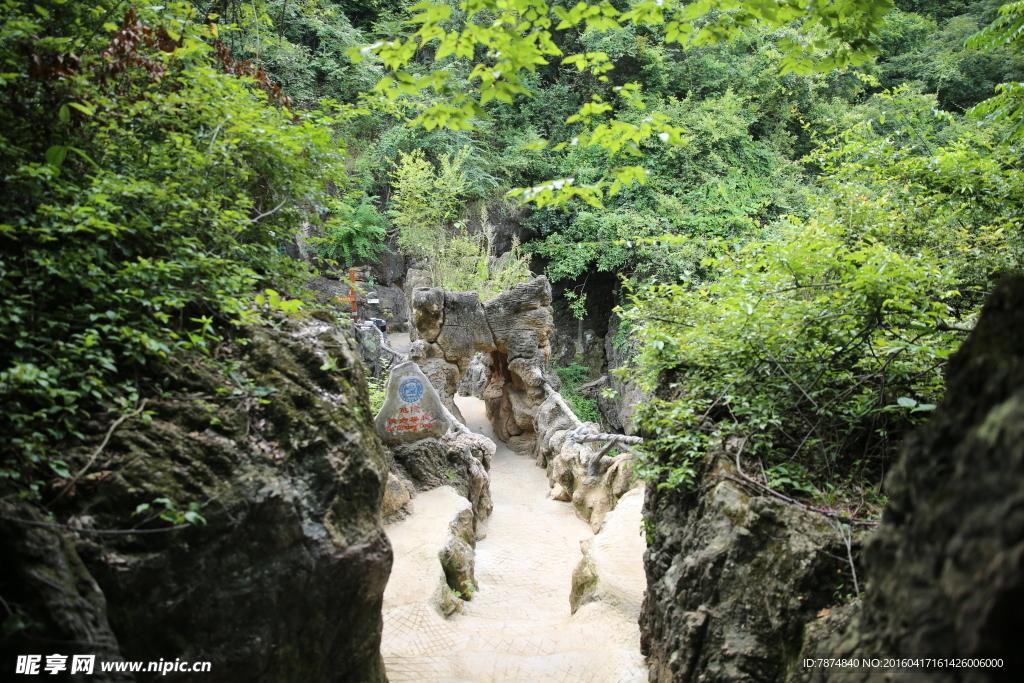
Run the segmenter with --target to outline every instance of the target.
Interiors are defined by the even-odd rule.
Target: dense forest
[[[582,3],[241,0],[146,5],[119,0],[0,2],[0,434],[2,491],[42,501],[72,476],[62,455],[95,417],[144,413],[144,399],[168,390],[151,368],[178,357],[231,367],[221,351],[246,341],[238,330],[276,315],[301,315],[314,268],[287,255],[300,228],[315,225],[324,270],[371,261],[387,247],[419,259],[440,286],[493,293],[541,272],[557,285],[564,314],[586,321],[609,316],[605,290],[616,288],[620,336],[637,347],[636,379],[687,389],[644,404],[638,423],[651,438],[644,473],[667,487],[688,485],[693,459],[725,434],[742,441],[776,488],[834,506],[849,500],[880,510],[882,477],[902,436],[926,417],[942,395],[944,361],[966,336],[996,279],[1021,270],[1024,185],[1017,137],[1024,66],[1016,31],[1024,20],[1019,7],[986,0],[836,2],[816,16],[786,3]],[[522,235],[501,260],[488,235],[488,215],[520,214]],[[234,376],[238,393],[259,395],[248,379]]]

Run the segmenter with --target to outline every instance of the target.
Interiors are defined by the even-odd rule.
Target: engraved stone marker
[[[380,411],[375,418],[375,427],[385,444],[392,445],[407,443],[428,437],[439,437],[444,435],[452,425],[442,409],[441,400],[437,392],[415,362],[407,361],[392,368],[386,387],[386,399]]]

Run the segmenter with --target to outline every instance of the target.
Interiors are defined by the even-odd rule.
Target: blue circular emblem
[[[420,399],[424,391],[421,381],[415,378],[409,378],[402,382],[399,388],[399,395],[404,402],[413,403]]]

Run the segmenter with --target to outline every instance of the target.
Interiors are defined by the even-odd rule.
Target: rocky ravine
[[[380,645],[382,596],[392,562],[391,547],[381,528],[379,510],[387,469],[381,445],[371,423],[360,361],[348,338],[329,322],[311,321],[247,330],[251,343],[235,350],[238,377],[247,376],[256,388],[249,399],[218,393],[226,380],[198,364],[182,364],[168,371],[166,380],[178,398],[149,400],[152,422],[132,418],[115,431],[93,466],[55,507],[57,518],[84,529],[78,532],[26,525],[12,519],[41,521],[34,508],[6,497],[0,505],[0,595],[35,625],[1,641],[4,676],[14,670],[14,655],[28,653],[97,654],[99,659],[211,661],[211,674],[166,676],[167,681],[385,681]],[[132,514],[138,505],[167,497],[181,508],[198,501],[208,523],[173,533],[98,534],[87,529],[166,528],[166,522]],[[107,416],[93,424],[94,438],[68,456],[73,473],[85,464],[113,418]],[[130,675],[102,675],[98,672],[82,681],[131,680]]]
[[[886,483],[891,499],[880,527],[867,543],[860,572],[864,600],[834,608],[835,584],[847,583],[837,536],[822,517],[773,499],[752,495],[721,475],[734,475],[734,457],[728,450],[708,455],[703,464],[698,491],[665,493],[649,486],[645,510],[654,530],[645,563],[649,586],[641,617],[643,644],[653,681],[1018,681],[1024,679],[1024,406],[1024,277],[1003,281],[990,298],[975,329],[948,365],[947,395],[930,422],[909,438]],[[885,656],[999,657],[1002,668],[938,669],[804,669],[800,663],[804,657]]]

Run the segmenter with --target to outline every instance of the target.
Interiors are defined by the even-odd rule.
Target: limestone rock
[[[377,431],[384,443],[393,445],[407,443],[426,438],[443,436],[452,425],[441,408],[442,403],[436,390],[415,362],[407,361],[392,368],[388,378],[385,402],[374,420]]]
[[[411,495],[400,479],[392,473],[389,472],[381,505],[381,513],[382,517],[388,517],[397,512],[407,504],[411,499]]]
[[[444,308],[445,294],[444,290],[438,287],[427,288],[419,287],[413,290],[411,304],[413,313],[412,318],[414,326],[418,332],[419,338],[432,343],[436,341],[444,321]]]
[[[554,379],[546,373],[546,365],[551,352],[550,337],[552,329],[551,288],[545,277],[541,277],[516,287],[481,304],[474,292],[445,292],[439,288],[417,288],[412,295],[413,318],[419,337],[409,356],[418,363],[434,385],[446,407],[462,422],[462,417],[453,399],[457,391],[478,394],[487,401],[488,415],[500,439],[533,431],[532,413],[545,397],[540,385]],[[474,375],[460,390],[459,384],[472,366]],[[489,363],[485,356],[476,355],[490,353]]]
[[[946,396],[930,421],[907,439],[900,458],[886,480],[890,499],[880,527],[867,546],[864,557],[866,590],[862,610],[836,635],[807,649],[807,656],[827,651],[837,656],[850,652],[884,653],[895,656],[923,653],[950,656],[1003,658],[1001,669],[929,670],[927,681],[1018,681],[1024,673],[1024,649],[1020,648],[1024,622],[1024,413],[1024,276],[1002,281],[990,297],[973,332],[948,363]],[[813,681],[899,681],[924,680],[916,671],[887,672],[880,669],[855,672],[803,672]]]
[[[475,353],[472,358],[462,378],[457,385],[457,395],[462,396],[473,396],[480,399],[497,397],[501,395],[500,387],[498,392],[489,396],[484,396],[490,384],[491,370],[491,359],[489,353]]]
[[[438,554],[448,587],[457,592],[456,596],[469,601],[476,589],[475,568],[475,552],[474,548],[476,539],[473,517],[469,510],[463,510],[449,523],[449,538],[443,549]]]
[[[428,490],[450,484],[455,475],[453,470],[448,466],[447,457],[447,448],[439,439],[430,437],[421,439],[404,444],[397,444],[391,447],[391,452],[396,462],[410,477],[419,490]]]
[[[58,652],[69,657],[76,655],[95,655],[98,662],[123,662],[117,636],[109,624],[107,614],[108,607],[104,594],[80,559],[72,543],[64,534],[52,529],[19,525],[0,517],[0,537],[3,541],[4,562],[0,564],[0,583],[4,588],[5,599],[27,612],[37,625],[10,637],[0,638],[0,659],[12,677],[17,655]],[[45,522],[32,506],[19,502],[1,502],[0,509],[3,517]],[[98,664],[89,680],[107,682],[136,680],[130,673],[101,672]]]
[[[566,502],[571,501],[571,496],[560,483],[555,483],[548,494],[551,499]]]
[[[97,529],[166,528],[167,522],[132,515],[138,505],[166,496],[182,509],[197,501],[207,522],[171,533],[109,535],[35,530],[0,521],[0,580],[5,601],[30,608],[29,617],[45,625],[41,631],[27,630],[2,642],[4,667],[11,653],[73,653],[81,640],[103,660],[116,647],[127,660],[211,661],[214,680],[261,681],[385,682],[380,652],[381,599],[392,561],[390,545],[380,526],[380,504],[387,472],[380,441],[365,416],[366,390],[357,351],[339,329],[314,318],[303,322],[281,321],[279,329],[249,328],[243,334],[252,341],[233,358],[254,386],[271,389],[266,399],[215,400],[219,388],[237,386],[214,365],[195,361],[170,366],[158,380],[185,399],[151,398],[152,421],[129,419],[114,432],[90,472],[53,509],[59,520]],[[75,471],[84,466],[115,416],[102,415],[86,431],[90,441],[63,454]],[[4,503],[2,517],[26,517]],[[44,571],[46,588],[32,579]]]
[[[584,557],[573,574],[573,587],[570,599],[571,606],[574,613],[584,604],[599,601],[621,612],[634,622],[639,617],[646,581],[643,565],[643,555],[647,545],[641,532],[643,495],[642,489],[634,489],[620,499],[615,509],[608,514],[602,529],[584,550]]]
[[[443,323],[435,342],[442,348],[446,359],[458,363],[463,374],[476,352],[488,352],[496,350],[488,322],[484,314],[484,308],[474,291],[468,292],[444,292],[444,304]]]
[[[447,617],[460,608],[460,601],[452,595],[440,557],[453,538],[465,541],[472,517],[471,504],[450,486],[443,486],[419,495],[416,500],[416,513],[401,521],[387,526],[387,532],[396,547],[394,575],[400,579],[389,584],[384,594],[383,609],[385,613],[419,603],[430,602]]]
[[[622,339],[619,334],[620,324],[617,316],[613,314],[610,326],[604,341],[604,347],[609,388],[615,392],[615,398],[606,398],[598,390],[594,396],[605,421],[615,430],[632,435],[635,431],[633,416],[636,407],[649,400],[650,396],[630,377],[635,377],[636,373],[627,373],[624,377],[612,371],[616,369],[636,367],[632,358],[637,354],[639,341],[631,338]]]
[[[511,450],[519,455],[528,456],[532,456],[536,447],[537,437],[536,433],[529,433],[510,438],[506,444]]]
[[[850,582],[845,548],[825,518],[770,497],[754,497],[720,474],[733,476],[733,455],[714,451],[698,463],[698,480],[707,483],[695,492],[659,490],[655,484],[646,488],[645,514],[652,520],[651,541],[644,561],[648,584],[640,618],[642,651],[647,655],[652,683],[699,681],[722,683],[741,680],[782,681],[797,664],[805,625],[823,609],[832,605],[836,584]]]
[[[444,486],[450,486],[470,501],[477,538],[483,538],[485,534],[484,524],[493,509],[490,494],[488,469],[495,450],[493,442],[481,435],[452,432],[442,439],[428,438],[391,447],[391,452],[398,467],[407,474],[418,489],[424,491]]]

